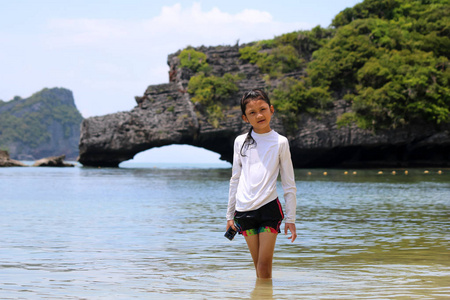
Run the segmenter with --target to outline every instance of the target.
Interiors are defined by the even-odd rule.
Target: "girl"
[[[280,231],[280,226],[284,216],[278,197],[276,186],[278,174],[280,173],[284,195],[286,212],[285,231],[286,236],[289,229],[291,233],[290,238],[293,243],[297,236],[295,224],[296,210],[296,188],[288,141],[285,137],[278,134],[270,128],[270,123],[274,110],[266,93],[258,88],[244,94],[241,100],[242,119],[251,125],[250,132],[237,137],[234,144],[234,152],[232,174],[230,182],[229,199],[227,214],[227,230],[230,226],[244,236],[253,260],[258,278],[272,278],[272,261],[277,235]]]

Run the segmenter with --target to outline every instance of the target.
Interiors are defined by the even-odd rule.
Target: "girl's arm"
[[[282,187],[284,192],[285,206],[286,213],[285,216],[285,222],[295,224],[296,216],[296,203],[297,205],[296,194],[297,190],[295,180],[294,171],[292,163],[291,156],[287,139],[280,145],[280,171]]]
[[[295,223],[296,215],[296,194],[297,190],[296,186],[295,181],[294,171],[291,158],[288,141],[287,142],[287,138],[280,148],[280,172],[282,185],[284,193],[285,205],[286,212],[285,217],[285,235],[287,235],[289,230],[292,235],[287,238],[294,242],[297,236]]]
[[[285,223],[285,235],[289,234],[288,233],[288,229],[291,233],[291,236],[288,237],[288,239],[291,239],[291,242],[294,242],[297,236],[296,232],[296,228],[295,223]]]
[[[227,216],[227,222],[234,219],[236,199],[236,195],[242,168],[239,151],[239,146],[236,139],[234,145],[234,150],[232,170],[232,175],[230,181],[229,193],[229,197],[227,213],[226,218]],[[227,229],[229,226],[227,224]]]

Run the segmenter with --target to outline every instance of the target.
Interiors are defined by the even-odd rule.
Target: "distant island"
[[[232,145],[235,137],[248,129],[241,119],[239,97],[250,88],[263,88],[269,93],[276,111],[273,121],[274,129],[287,136],[290,142],[294,167],[363,167],[450,166],[450,74],[449,70],[450,44],[448,21],[450,9],[449,0],[366,0],[351,8],[347,8],[337,15],[329,28],[316,27],[311,30],[288,33],[274,38],[242,45],[209,47],[188,47],[168,56],[169,83],[149,86],[144,94],[136,98],[137,106],[131,111],[90,118],[83,120],[79,147],[81,164],[89,166],[117,166],[141,151],[170,144],[189,144],[220,153],[223,160],[232,161]]]
[[[69,160],[76,160],[78,156],[78,146],[80,134],[80,126],[83,118],[75,105],[73,95],[70,90],[62,88],[46,88],[25,99],[18,96],[9,101],[0,101],[0,150],[7,151],[12,159],[31,161],[47,157],[64,155]]]

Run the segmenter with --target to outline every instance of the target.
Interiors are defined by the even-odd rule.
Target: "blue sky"
[[[90,0],[68,1],[0,0],[0,100],[9,101],[15,96],[27,97],[44,88],[63,87],[72,90],[78,108],[84,117],[88,117],[129,110],[135,106],[134,96],[141,96],[148,85],[168,83],[167,55],[187,46],[197,46],[234,45],[237,40],[242,43],[271,38],[286,32],[310,29],[318,25],[327,27],[335,15],[347,7],[353,6],[362,0],[317,0],[313,1],[293,0],[206,1],[168,0],[116,0],[102,1]],[[154,161],[169,160],[173,152],[180,151],[179,146],[160,150],[156,149],[138,155],[138,160]],[[190,148],[185,153],[193,153],[191,158],[185,155],[187,161],[198,162],[196,158],[201,156],[203,161],[218,161],[218,155]]]

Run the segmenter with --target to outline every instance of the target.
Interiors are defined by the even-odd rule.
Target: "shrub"
[[[207,59],[206,54],[189,47],[183,50],[182,50],[178,57],[179,57],[181,67],[184,67],[189,69],[193,71],[194,72],[206,72],[209,70],[209,66],[207,62]]]
[[[339,95],[350,93],[346,97],[351,101],[354,114],[352,118],[360,127],[373,128],[394,128],[419,121],[437,124],[449,123],[450,92],[449,85],[450,77],[449,66],[450,44],[448,20],[449,10],[449,0],[394,0],[367,0],[341,12],[332,22],[337,29],[335,36],[313,55],[314,60],[308,65],[307,72],[315,86],[323,86]],[[348,115],[342,118],[341,123],[351,120]]]
[[[334,30],[330,29],[324,29],[319,26],[310,31],[298,31],[281,35],[271,40],[264,40],[240,49],[240,59],[257,65],[262,73],[269,75],[269,78],[279,78],[284,74],[303,69],[306,65],[306,59],[309,59],[312,52],[319,48],[324,42],[332,36]]]
[[[202,71],[198,74],[191,77],[188,86],[188,92],[192,95],[191,100],[192,102],[201,104],[205,111],[207,116],[208,122],[216,128],[219,126],[219,121],[224,118],[222,101],[238,91],[237,82],[242,79],[242,75],[234,75],[227,73],[223,77],[219,77],[212,75],[207,77]]]
[[[297,123],[299,114],[305,112],[315,114],[324,112],[325,110],[332,101],[332,99],[328,91],[324,87],[311,87],[311,81],[307,78],[300,80],[289,77],[287,77],[272,91],[271,96],[273,104],[276,109],[280,114],[286,126],[291,130],[297,129]]]

